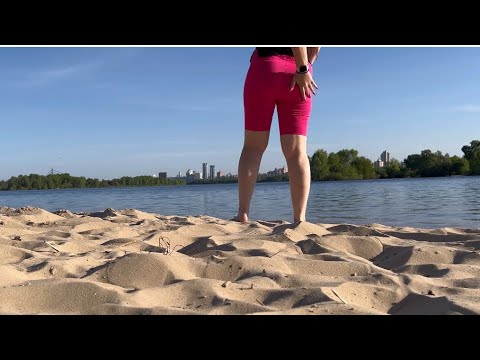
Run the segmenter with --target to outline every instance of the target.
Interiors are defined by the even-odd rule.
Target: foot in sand
[[[249,218],[247,214],[245,213],[239,213],[230,220],[242,223],[245,223],[249,221]]]

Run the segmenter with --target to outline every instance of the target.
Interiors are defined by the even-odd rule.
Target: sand
[[[377,224],[364,225],[338,224],[289,223],[282,221],[254,221],[244,224],[207,216],[170,216],[146,213],[133,209],[74,214],[68,211],[53,213],[37,208],[12,209],[3,207],[0,211],[0,314],[299,314],[303,315],[364,314],[480,314],[480,229],[461,229],[457,228],[425,229],[394,227]]]

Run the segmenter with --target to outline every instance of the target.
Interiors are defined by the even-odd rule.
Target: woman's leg
[[[306,136],[287,134],[281,136],[281,144],[283,153],[287,162],[291,196],[294,215],[294,222],[306,221],[306,212],[307,204],[310,188],[311,177],[310,170],[310,165],[306,148]]]
[[[294,222],[305,221],[307,204],[310,188],[311,177],[309,160],[307,154],[307,140],[308,124],[312,107],[312,99],[308,97],[303,101],[297,85],[291,92],[287,86],[296,70],[295,62],[291,61],[285,65],[290,74],[284,74],[281,78],[284,84],[282,87],[283,91],[277,104],[282,149],[288,166],[288,170],[292,203],[294,215]]]
[[[245,222],[249,220],[250,205],[258,175],[260,165],[263,154],[268,144],[269,137],[272,119],[275,107],[275,87],[272,81],[273,77],[273,68],[276,63],[273,58],[259,58],[257,53],[254,53],[249,70],[246,77],[244,88],[244,102],[245,122],[244,145],[239,161],[238,172],[239,194],[239,208],[236,220],[241,222]]]
[[[245,135],[244,144],[239,163],[238,170],[239,198],[239,208],[236,220],[241,222],[245,222],[249,220],[249,213],[251,200],[253,195],[261,161],[263,154],[267,147],[269,138],[269,131],[253,131],[245,130]]]

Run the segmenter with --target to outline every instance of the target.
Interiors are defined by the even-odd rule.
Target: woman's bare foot
[[[230,220],[242,223],[248,222],[249,220],[248,215],[245,213],[239,213],[239,214],[235,216]]]

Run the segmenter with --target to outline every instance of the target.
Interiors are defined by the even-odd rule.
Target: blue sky
[[[216,165],[216,169],[236,174],[243,138],[243,84],[253,47],[191,48],[0,48],[0,137],[2,148],[0,155],[0,180],[14,175],[36,173],[45,174],[52,168],[78,176],[105,178],[151,174],[166,170],[171,177],[190,168],[199,171],[203,162]],[[319,58],[314,65],[314,77],[319,87],[314,102],[309,128],[308,151],[310,155],[320,147],[330,152],[354,147],[362,155],[375,161],[386,148],[398,160],[427,148],[462,156],[461,147],[480,136],[480,48],[348,48],[322,47]],[[277,119],[275,114],[269,146],[262,163],[261,172],[285,165],[280,148]]]

